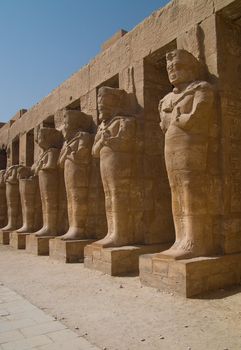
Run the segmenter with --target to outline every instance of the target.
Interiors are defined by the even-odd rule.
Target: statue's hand
[[[176,122],[179,122],[181,115],[180,107],[177,107],[175,111],[176,112],[175,119]]]

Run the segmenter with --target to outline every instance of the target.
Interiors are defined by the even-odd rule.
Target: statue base
[[[10,232],[10,243],[9,241],[10,246],[16,249],[25,249],[26,247],[26,237],[31,233],[19,233],[15,231],[11,231],[13,232]]]
[[[140,262],[139,266],[140,270],[140,280],[143,285],[150,286],[166,292],[171,292],[175,294],[180,294],[187,298],[214,290],[221,289],[230,286],[240,284],[241,280],[241,254],[236,254],[212,257],[201,257],[183,260],[177,260],[165,258],[161,258],[158,254],[154,254],[150,255],[145,255],[140,257]]]
[[[49,254],[50,258],[61,261],[67,263],[78,263],[83,262],[84,258],[84,249],[86,245],[90,244],[95,241],[93,240],[84,239],[82,240],[69,240],[65,241],[60,239],[61,238],[53,238],[55,239],[50,239],[49,244]]]
[[[139,256],[143,254],[153,253],[161,250],[168,249],[170,245],[163,244],[145,245],[139,245],[118,247],[108,248],[104,248],[100,245],[93,243],[93,244],[86,246],[84,250],[84,266],[88,268],[98,270],[106,274],[113,276],[118,276],[130,274],[138,274],[139,268]]]
[[[10,240],[10,232],[12,231],[6,231],[0,230],[0,244],[4,245],[8,245]]]
[[[35,234],[31,234],[26,237],[26,251],[35,255],[49,255],[49,240],[55,237],[52,236],[40,237],[33,235]]]

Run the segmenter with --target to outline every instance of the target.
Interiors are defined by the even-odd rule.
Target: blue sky
[[[166,4],[169,0],[0,0],[0,121],[7,121],[21,108],[29,108],[40,100],[71,75],[78,70],[100,51],[101,44],[121,28],[129,31],[154,11]]]

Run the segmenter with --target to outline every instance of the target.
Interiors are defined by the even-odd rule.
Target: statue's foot
[[[124,240],[115,236],[116,235],[107,235],[107,236],[100,240],[95,242],[94,244],[96,244],[103,247],[103,248],[112,247],[119,247],[126,246],[130,244],[130,243],[126,241],[128,240]]]
[[[15,231],[16,229],[17,228],[11,225],[8,225],[0,229],[3,231]]]
[[[198,256],[194,252],[190,250],[186,250],[182,248],[178,248],[172,247],[171,248],[165,251],[158,253],[157,255],[159,258],[166,259],[180,260],[193,258]]]
[[[24,226],[22,227],[15,232],[20,233],[21,233],[21,234],[33,232],[33,229],[31,228],[26,227],[28,226]]]
[[[85,239],[84,230],[82,229],[73,228],[69,228],[68,232],[65,234],[61,236],[60,235],[60,239],[65,241],[68,240],[81,240]]]
[[[54,232],[47,227],[43,227],[43,228],[33,234],[37,237],[44,237],[51,236],[55,237],[56,236],[56,232]]]

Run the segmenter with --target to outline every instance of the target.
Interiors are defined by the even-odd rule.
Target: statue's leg
[[[35,227],[34,223],[35,219],[35,200],[37,183],[33,180],[20,180],[20,192],[22,208],[23,220],[23,226],[16,232],[23,233],[33,232],[33,231]]]
[[[108,229],[108,234],[101,240],[96,242],[105,247],[124,246],[133,243],[133,230],[130,226],[130,214],[131,208],[130,197],[131,179],[132,159],[132,155],[128,154],[115,152],[109,162],[104,165],[102,163],[101,172],[105,195],[106,210]]]
[[[213,249],[212,217],[209,212],[209,184],[210,180],[208,175],[205,173],[199,173],[192,171],[194,172],[183,172],[182,176],[184,204],[184,212],[183,216],[184,230],[185,234],[180,247],[191,256],[195,257],[198,256],[205,256],[210,255]]]
[[[1,230],[16,230],[18,227],[19,217],[21,209],[20,207],[20,203],[19,188],[18,184],[11,184],[7,183],[6,188],[7,201],[8,215],[8,224]]]
[[[108,204],[110,204],[109,210],[107,211],[108,229],[108,235],[103,239],[97,242],[105,247],[123,246],[134,243],[134,235],[131,224],[130,219],[130,180],[119,179],[118,183],[119,187],[112,187],[108,200]],[[109,228],[111,225],[111,231]]]
[[[6,194],[6,187],[4,186],[0,188],[0,199],[1,197],[0,206],[0,227],[3,227],[7,222],[7,211]]]
[[[69,204],[68,205],[70,213],[69,214],[69,229],[65,235],[61,236],[61,239],[66,240],[77,240],[85,238],[85,229],[87,217],[88,203],[88,187],[75,187],[68,190],[68,200]]]
[[[36,236],[56,236],[58,233],[57,220],[58,222],[58,179],[57,172],[53,171],[54,172],[49,172],[43,171],[43,174],[39,175],[40,185],[40,190],[42,203],[43,215],[43,226],[40,230],[35,233]]]

